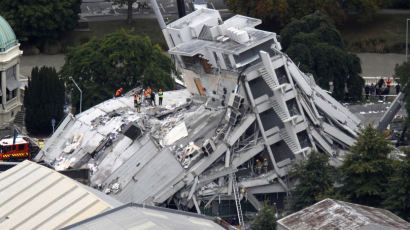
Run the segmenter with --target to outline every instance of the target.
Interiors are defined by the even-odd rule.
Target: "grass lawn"
[[[408,14],[377,14],[371,22],[361,24],[357,22],[354,17],[351,17],[340,29],[343,38],[349,50],[353,52],[378,52],[405,53],[406,18],[410,18],[410,13]]]
[[[126,20],[101,21],[89,22],[90,31],[73,31],[67,34],[61,42],[63,47],[68,47],[78,45],[88,41],[93,37],[100,38],[104,37],[105,35],[116,31],[122,28],[126,30],[130,30],[133,29],[135,33],[141,35],[145,34],[149,36],[153,44],[159,44],[163,49],[167,47],[166,43],[161,30],[156,19],[134,19],[132,24],[127,24]]]

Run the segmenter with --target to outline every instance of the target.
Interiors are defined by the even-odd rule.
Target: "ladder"
[[[236,175],[235,173],[232,173],[232,183],[234,195],[237,212],[238,216],[239,224],[241,226],[241,230],[245,230],[244,222],[243,217],[243,215],[240,202],[239,191],[237,182]]]

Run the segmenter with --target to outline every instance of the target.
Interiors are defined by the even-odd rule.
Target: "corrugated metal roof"
[[[326,199],[293,214],[283,218],[278,221],[278,229],[299,230],[328,230],[339,229],[348,230],[369,229],[368,226],[378,226],[372,229],[410,229],[410,224],[387,210],[349,203],[331,199]]]
[[[225,229],[214,222],[211,218],[201,215],[170,209],[139,205],[137,204],[128,204],[126,205],[109,211],[68,227],[64,228],[64,230],[72,229],[79,230],[98,230],[103,229],[118,230],[129,229],[160,230],[220,230]]]
[[[102,200],[82,187],[80,184],[65,176],[53,170],[30,161],[24,161],[16,166],[0,174],[0,229],[56,229],[85,219],[113,208]]]

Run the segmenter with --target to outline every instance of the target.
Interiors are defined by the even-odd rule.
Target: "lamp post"
[[[408,60],[408,34],[409,20],[410,20],[408,17],[406,20],[406,63]]]
[[[79,109],[81,114],[82,110],[82,91],[76,83],[74,79],[73,80],[72,76],[69,76],[69,78],[75,85],[80,92],[80,107]]]

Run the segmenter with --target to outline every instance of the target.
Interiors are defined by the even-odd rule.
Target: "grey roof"
[[[193,56],[202,52],[202,50],[206,49],[220,50],[225,53],[237,55],[249,49],[265,42],[274,38],[276,35],[275,33],[271,32],[264,31],[252,28],[244,28],[243,30],[247,32],[250,38],[248,42],[241,44],[232,40],[231,39],[225,42],[213,41],[194,39],[188,42],[185,42],[169,50],[169,53],[174,54],[188,56]]]
[[[395,230],[402,229],[410,229],[410,224],[389,211],[382,209],[365,206],[331,199],[326,199],[315,204],[300,211],[283,218],[278,221],[278,229],[297,230],[323,230],[344,229],[342,230],[385,229]]]
[[[0,174],[0,229],[54,229],[69,225],[103,212],[114,207],[84,188],[80,184],[65,176],[53,170],[30,161],[25,161]]]
[[[114,230],[133,229],[156,230],[213,230],[224,229],[224,228],[215,223],[211,218],[201,215],[170,209],[149,206],[145,206],[132,203],[106,212],[96,216],[64,228],[64,230],[72,229],[75,230],[94,230],[107,229]]]

